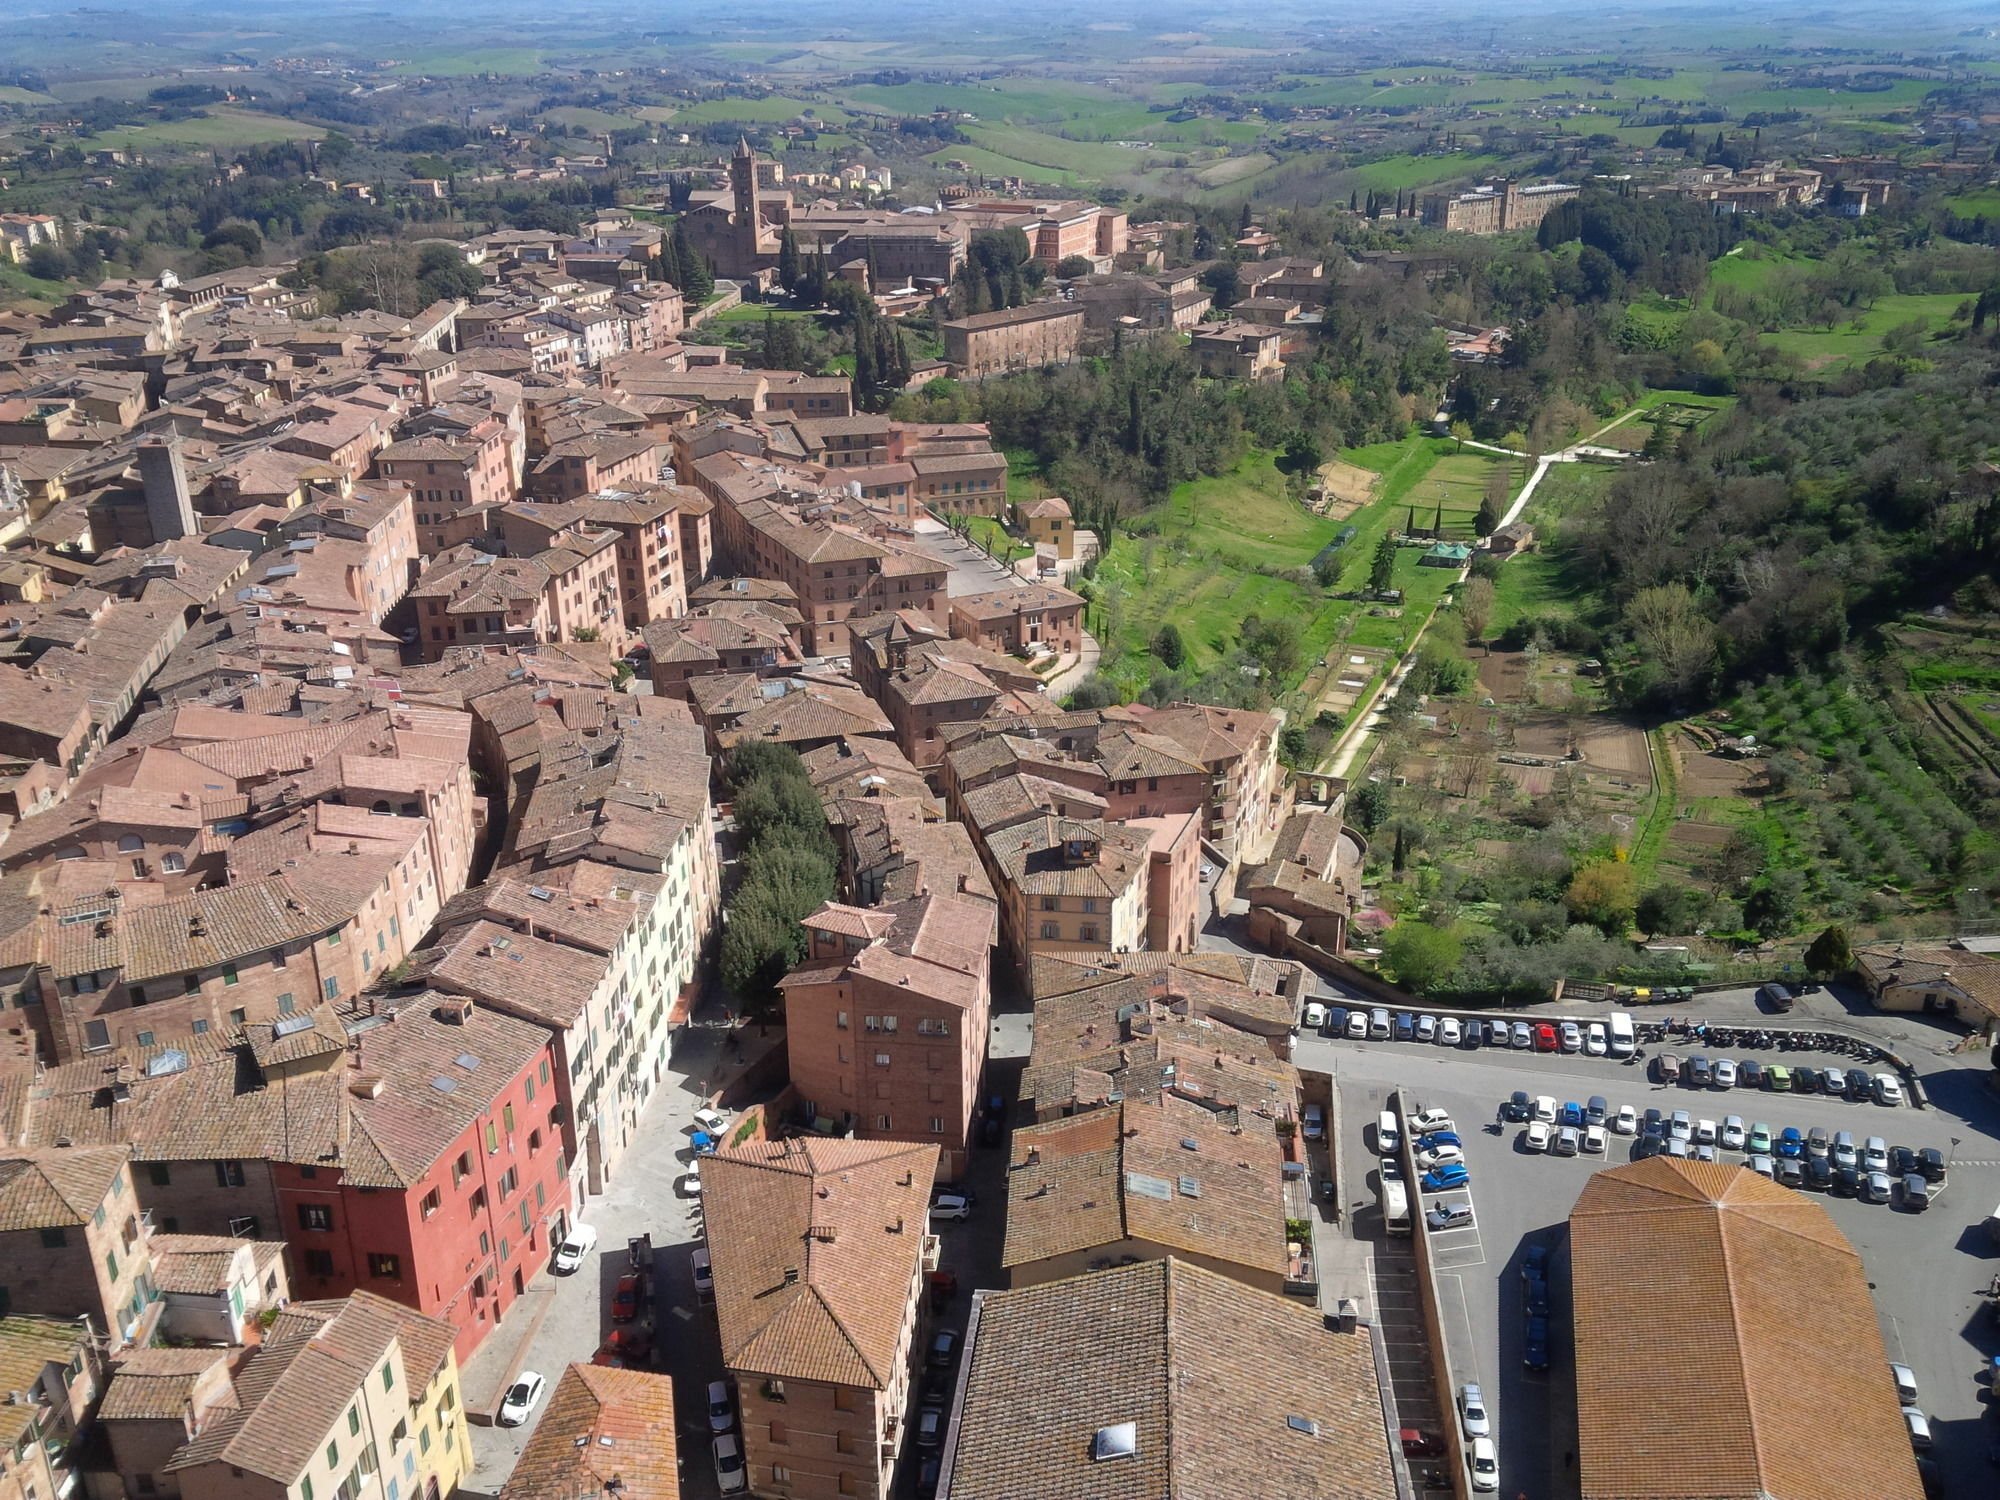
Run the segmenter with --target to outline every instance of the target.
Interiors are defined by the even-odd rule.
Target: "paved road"
[[[1918,1147],[1959,1142],[1948,1187],[1924,1215],[1827,1196],[1819,1199],[1864,1258],[1890,1354],[1913,1367],[1937,1437],[1936,1455],[1958,1496],[1989,1494],[1983,1442],[2000,1424],[1983,1417],[1985,1390],[1972,1379],[1983,1360],[2000,1351],[2000,1328],[1979,1310],[1979,1292],[2000,1267],[2000,1253],[1978,1226],[2000,1199],[2000,1106],[1980,1092],[1982,1062],[1939,1068],[1926,1084],[1952,1101],[1952,1108],[1918,1112],[1738,1090],[1725,1094],[1659,1086],[1634,1067],[1596,1059],[1506,1052],[1463,1053],[1406,1044],[1355,1044],[1303,1036],[1298,1048],[1301,1065],[1333,1070],[1341,1088],[1348,1160],[1359,1168],[1342,1182],[1350,1203],[1373,1201],[1373,1179],[1359,1180],[1373,1162],[1373,1120],[1391,1086],[1407,1086],[1421,1101],[1451,1109],[1460,1124],[1472,1173],[1478,1232],[1444,1237],[1440,1289],[1455,1359],[1477,1371],[1498,1424],[1503,1493],[1548,1500],[1564,1495],[1561,1455],[1572,1445],[1565,1308],[1556,1306],[1556,1378],[1526,1374],[1519,1363],[1523,1323],[1518,1266],[1524,1243],[1559,1243],[1561,1227],[1588,1175],[1605,1162],[1524,1154],[1517,1145],[1518,1127],[1487,1134],[1498,1103],[1516,1087],[1578,1101],[1600,1092],[1615,1106],[1678,1108],[1719,1120],[1724,1112],[1805,1129],[1817,1124]],[[1685,1336],[1700,1336],[1701,1308],[1673,1309]],[[1801,1288],[1801,1317],[1810,1317],[1810,1288]],[[1611,1164],[1627,1159],[1628,1147],[1614,1143]]]

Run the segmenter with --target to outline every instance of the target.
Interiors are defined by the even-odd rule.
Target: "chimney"
[[[170,436],[147,439],[138,446],[137,455],[148,516],[155,543],[184,538],[197,533],[188,480],[179,437]]]
[[[435,1018],[442,1023],[464,1026],[469,1023],[474,1013],[474,1004],[469,998],[451,997],[442,1001],[433,1011]]]
[[[351,1094],[358,1098],[373,1100],[380,1097],[385,1084],[381,1077],[372,1075],[362,1075],[351,1079],[348,1086]]]

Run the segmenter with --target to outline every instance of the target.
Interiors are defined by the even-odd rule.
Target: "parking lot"
[[[1697,1090],[1658,1083],[1645,1062],[1624,1063],[1575,1055],[1340,1041],[1302,1035],[1297,1050],[1301,1066],[1327,1069],[1338,1079],[1347,1136],[1342,1188],[1364,1234],[1376,1192],[1374,1120],[1392,1086],[1452,1113],[1459,1127],[1470,1186],[1439,1197],[1474,1201],[1475,1225],[1434,1237],[1442,1322],[1456,1368],[1483,1385],[1498,1437],[1502,1494],[1555,1497],[1573,1494],[1573,1396],[1568,1387],[1567,1311],[1557,1277],[1549,1374],[1526,1372],[1520,1258],[1529,1243],[1560,1248],[1562,1226],[1590,1172],[1631,1159],[1631,1140],[1613,1136],[1607,1156],[1556,1157],[1524,1150],[1521,1124],[1499,1125],[1496,1112],[1515,1089],[1577,1103],[1601,1094],[1611,1107],[1685,1109],[1697,1119],[1735,1114],[1770,1125],[1881,1135],[1892,1145],[1937,1148],[1951,1158],[1949,1181],[1924,1212],[1816,1194],[1862,1258],[1872,1280],[1888,1354],[1915,1370],[1950,1495],[1988,1494],[1987,1444],[2000,1422],[1986,1417],[1986,1387],[1974,1378],[2000,1342],[1981,1295],[2000,1265],[2000,1251],[1981,1226],[2000,1198],[2000,1148],[1992,1099],[1953,1075],[1985,1065],[1983,1056],[1925,1077],[1926,1089],[1949,1106],[1926,1111],[1748,1090]],[[1695,1338],[1713,1310],[1691,1306],[1659,1310]],[[1812,1055],[1762,1052],[1759,1058],[1812,1063]],[[1810,1317],[1812,1288],[1800,1288],[1801,1317]]]

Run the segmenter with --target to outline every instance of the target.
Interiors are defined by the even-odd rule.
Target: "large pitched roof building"
[[[1575,1330],[1579,1476],[1583,1500],[1915,1500],[1923,1492],[1892,1382],[1867,1276],[1859,1256],[1816,1201],[1736,1166],[1657,1157],[1592,1175],[1569,1219]],[[1701,1308],[1697,1323],[1663,1334],[1659,1313]],[[1633,1400],[1630,1380],[1638,1370],[1650,1372],[1644,1400]],[[1801,1289],[1810,1289],[1810,1316],[1802,1316]]]

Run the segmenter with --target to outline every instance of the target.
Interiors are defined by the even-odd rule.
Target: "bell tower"
[[[730,162],[730,176],[733,199],[733,210],[738,230],[748,230],[753,238],[759,229],[756,159],[745,138],[739,136],[739,142]]]

